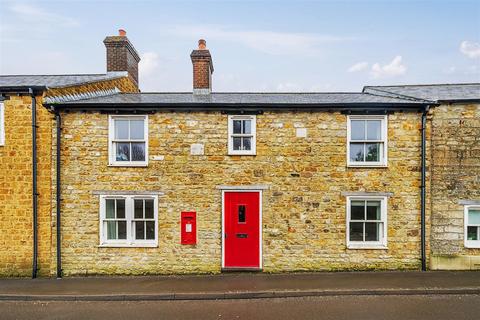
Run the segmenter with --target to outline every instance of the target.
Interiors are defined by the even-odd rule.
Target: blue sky
[[[364,85],[476,82],[480,82],[480,1],[380,1],[137,1],[2,1],[0,3],[0,74],[105,73],[105,49],[102,42],[105,36],[117,34],[118,28],[124,28],[130,40],[142,56],[140,80],[141,91],[191,91],[192,69],[189,53],[196,47],[198,38],[205,38],[214,62],[213,91],[360,91]]]

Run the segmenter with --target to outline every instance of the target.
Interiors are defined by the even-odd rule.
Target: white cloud
[[[54,23],[58,25],[67,26],[78,26],[79,24],[77,20],[70,17],[48,12],[38,7],[28,4],[15,4],[10,7],[10,10],[13,12],[21,19],[29,22],[34,21],[37,23],[45,23],[49,24]]]
[[[367,69],[369,64],[367,63],[369,62],[358,62],[350,67],[347,71],[350,72],[356,72],[363,71]]]
[[[405,65],[402,62],[402,56],[396,56],[390,63],[382,66],[378,63],[373,64],[370,73],[373,78],[383,78],[399,76],[405,74],[407,69]]]
[[[325,35],[310,33],[299,33],[281,32],[257,30],[245,31],[235,31],[227,27],[214,25],[194,26],[187,25],[185,26],[177,26],[168,31],[176,36],[199,37],[204,37],[207,41],[207,47],[209,38],[210,39],[234,42],[265,53],[275,55],[314,55],[318,52],[320,44],[353,40],[353,38],[333,36],[334,35]]]
[[[470,58],[480,58],[480,43],[467,41],[463,41],[460,45],[460,51],[465,55]]]
[[[153,74],[157,68],[159,64],[159,57],[157,53],[153,52],[146,52],[142,54],[141,55],[141,59],[139,65],[139,71],[140,75],[148,77],[148,76]]]

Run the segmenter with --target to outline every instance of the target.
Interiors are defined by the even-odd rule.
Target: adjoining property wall
[[[436,107],[433,111],[433,115],[431,143],[432,147],[431,160],[432,177],[431,196],[431,221],[432,225],[431,246],[431,259],[430,268],[435,269],[480,269],[480,249],[470,249],[464,247],[464,207],[461,200],[480,201],[480,104],[452,104]]]
[[[257,116],[257,156],[227,156],[227,115],[216,112],[174,113],[149,113],[149,167],[108,167],[108,115],[96,112],[62,112],[63,122],[62,141],[62,248],[64,275],[201,273],[221,271],[221,191],[217,189],[217,185],[241,185],[266,184],[270,189],[263,191],[263,265],[266,272],[305,270],[420,269],[420,173],[421,115],[417,113],[396,113],[388,115],[388,168],[346,168],[347,117],[337,112],[269,112]],[[159,248],[111,248],[99,247],[99,197],[93,191],[160,191],[165,194],[159,198]],[[388,200],[388,250],[354,250],[346,248],[346,200],[342,193],[354,191],[389,192],[394,194]],[[198,242],[197,246],[181,246],[180,241],[180,211],[197,211]],[[205,155],[190,155],[191,144],[204,144]],[[306,138],[296,136],[296,128],[307,128]]]

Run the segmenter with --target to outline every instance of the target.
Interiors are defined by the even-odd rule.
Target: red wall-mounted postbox
[[[186,245],[195,245],[196,243],[196,212],[181,212],[181,244]]]

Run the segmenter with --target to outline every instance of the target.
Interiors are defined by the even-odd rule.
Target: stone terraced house
[[[33,275],[158,274],[198,273],[244,270],[271,272],[341,270],[443,269],[480,269],[480,84],[429,85],[365,87],[363,92],[341,93],[212,93],[213,61],[203,39],[191,54],[193,69],[193,92],[140,93],[138,89],[138,55],[122,30],[119,36],[107,37],[107,73],[102,75],[54,76],[0,76],[1,109],[0,130],[0,276],[29,275],[33,271]]]

